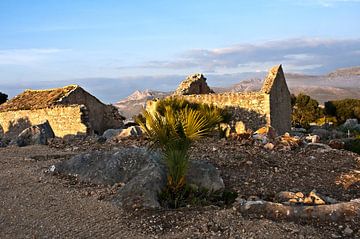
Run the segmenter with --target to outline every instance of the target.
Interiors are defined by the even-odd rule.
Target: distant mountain
[[[348,98],[356,98],[360,99],[360,67],[353,67],[349,68],[342,68],[325,75],[309,75],[294,73],[286,73],[285,75],[288,86],[291,92],[295,94],[304,93],[311,96],[322,104],[326,101]],[[128,118],[141,112],[146,103],[146,101],[155,98],[163,98],[172,93],[170,92],[166,92],[146,90],[144,91],[136,91],[131,95],[115,104],[123,115]],[[260,90],[265,76],[264,71],[259,73],[254,73],[255,78],[250,77],[235,84],[229,86],[219,87],[211,87],[216,93],[229,92],[247,92]],[[216,76],[216,79],[221,80],[221,76]],[[222,76],[227,78],[227,75]]]
[[[130,118],[134,116],[139,114],[145,106],[146,102],[147,101],[156,98],[163,98],[170,94],[170,92],[152,91],[150,90],[140,91],[137,90],[134,92],[129,96],[125,98],[114,104],[119,110],[122,115],[129,119]]]

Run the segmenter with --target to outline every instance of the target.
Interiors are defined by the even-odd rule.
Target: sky
[[[151,89],[156,90],[173,90],[186,75],[199,72],[205,74],[210,85],[228,85],[242,80],[242,76],[253,73],[266,71],[273,65],[282,64],[285,72],[312,74],[324,74],[340,68],[356,66],[360,66],[360,0],[181,0],[135,0],[129,1],[105,0],[0,0],[0,91],[6,93],[11,97],[29,88],[33,89],[59,87],[71,84],[78,84],[106,103],[113,103],[125,97],[135,90]]]

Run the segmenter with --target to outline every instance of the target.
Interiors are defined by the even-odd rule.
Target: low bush
[[[345,149],[352,152],[359,154],[360,154],[360,136],[359,136],[355,139],[351,140],[347,140],[345,143]]]
[[[205,189],[196,189],[187,185],[182,188],[175,194],[167,188],[159,194],[159,200],[162,207],[165,208],[172,209],[189,206],[203,206],[214,205],[222,207],[225,207],[230,205],[234,202],[238,195],[236,192],[228,190],[214,192],[210,192]]]

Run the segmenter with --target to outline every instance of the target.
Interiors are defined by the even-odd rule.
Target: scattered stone
[[[231,128],[229,124],[225,123],[220,123],[219,127],[220,131],[220,137],[222,138],[226,137],[224,138],[229,138],[230,136]]]
[[[331,148],[336,149],[344,149],[345,145],[345,142],[339,139],[332,139],[334,140],[330,140],[328,144]]]
[[[123,129],[109,129],[105,131],[102,136],[103,137],[108,140],[120,134]]]
[[[275,201],[277,202],[281,202],[280,203],[289,201],[291,199],[295,199],[299,198],[296,194],[296,193],[285,191],[281,191],[283,192],[279,192],[275,197]]]
[[[322,205],[326,204],[324,200],[318,195],[317,194],[315,190],[311,191],[308,198],[309,198],[313,201],[311,202],[317,205]]]
[[[28,127],[19,134],[15,140],[15,144],[21,147],[25,146],[38,144],[45,145],[48,143],[48,139],[53,138],[55,137],[54,133],[48,121],[45,121],[44,123]]]
[[[319,143],[320,141],[320,136],[316,135],[310,135],[305,138],[305,139],[310,142],[313,143]]]
[[[315,128],[317,129],[313,129],[312,134],[315,135],[319,136],[322,140],[325,140],[330,138],[331,136],[331,132],[328,130],[320,128]]]
[[[258,129],[258,130],[253,133],[256,135],[258,135],[265,136],[270,139],[275,139],[277,137],[277,133],[275,129],[273,127],[269,126],[265,126]]]
[[[348,226],[344,229],[344,234],[348,236],[352,234],[353,234],[353,230]]]
[[[117,137],[118,138],[137,137],[143,136],[141,135],[143,134],[141,128],[142,127],[136,126],[132,126],[130,127],[129,127],[125,129],[123,129]]]
[[[275,146],[274,145],[273,143],[268,143],[264,145],[264,148],[269,150],[273,150]]]
[[[238,120],[235,124],[235,131],[237,135],[241,135],[242,134],[247,133],[246,127],[244,123],[245,122],[239,121]]]
[[[306,145],[306,149],[319,149],[327,151],[329,151],[334,150],[331,147],[325,144],[319,143],[310,143]]]

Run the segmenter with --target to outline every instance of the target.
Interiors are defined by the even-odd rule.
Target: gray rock
[[[310,143],[306,145],[306,149],[320,150],[318,151],[320,152],[329,152],[335,150],[333,149],[328,145],[320,143]]]
[[[49,172],[76,176],[80,181],[98,184],[112,185],[119,182],[126,183],[123,187],[119,189],[114,199],[115,204],[128,208],[159,208],[158,195],[165,186],[167,181],[166,168],[158,152],[151,152],[143,148],[124,148],[113,151],[105,152],[94,152],[82,154],[75,156],[69,160],[61,162],[50,167]],[[224,184],[219,172],[214,166],[206,162],[198,161],[190,161],[187,177],[187,182],[199,188],[205,188],[210,191],[215,191],[224,189]]]
[[[127,182],[136,176],[140,170],[152,162],[159,161],[160,155],[154,152],[149,153],[146,149],[140,148],[123,148],[115,151],[98,151],[77,155],[66,161],[61,162],[55,165],[54,173],[59,173],[77,176],[80,181],[98,184],[112,185],[119,182]]]
[[[319,136],[321,140],[325,140],[330,138],[331,136],[331,131],[326,130],[326,129],[317,128],[313,130],[312,133],[313,135],[317,135]]]
[[[158,195],[161,191],[166,185],[166,170],[164,165],[157,162],[151,162],[140,170],[137,175],[120,189],[113,200],[116,205],[127,208],[161,208],[160,204],[158,200]]]
[[[358,121],[355,117],[355,119],[347,119],[345,123],[342,125],[346,128],[351,129],[356,126],[358,125]]]
[[[125,129],[123,129],[117,137],[121,138],[134,137],[138,137],[142,135],[142,131],[140,127],[138,126],[133,126],[129,127]]]
[[[108,140],[120,134],[122,130],[123,129],[109,129],[105,131],[102,136],[103,137]]]
[[[203,161],[190,161],[189,168],[187,174],[186,179],[189,184],[196,185],[196,186],[201,188],[205,188],[211,191],[217,191],[222,190],[225,188],[224,183],[220,175],[220,172],[211,164],[207,162]]]
[[[53,138],[55,137],[54,133],[48,121],[45,121],[44,123],[28,127],[19,134],[15,140],[16,144],[21,147],[24,146],[37,144],[41,144],[43,145],[47,144],[48,139]]]

